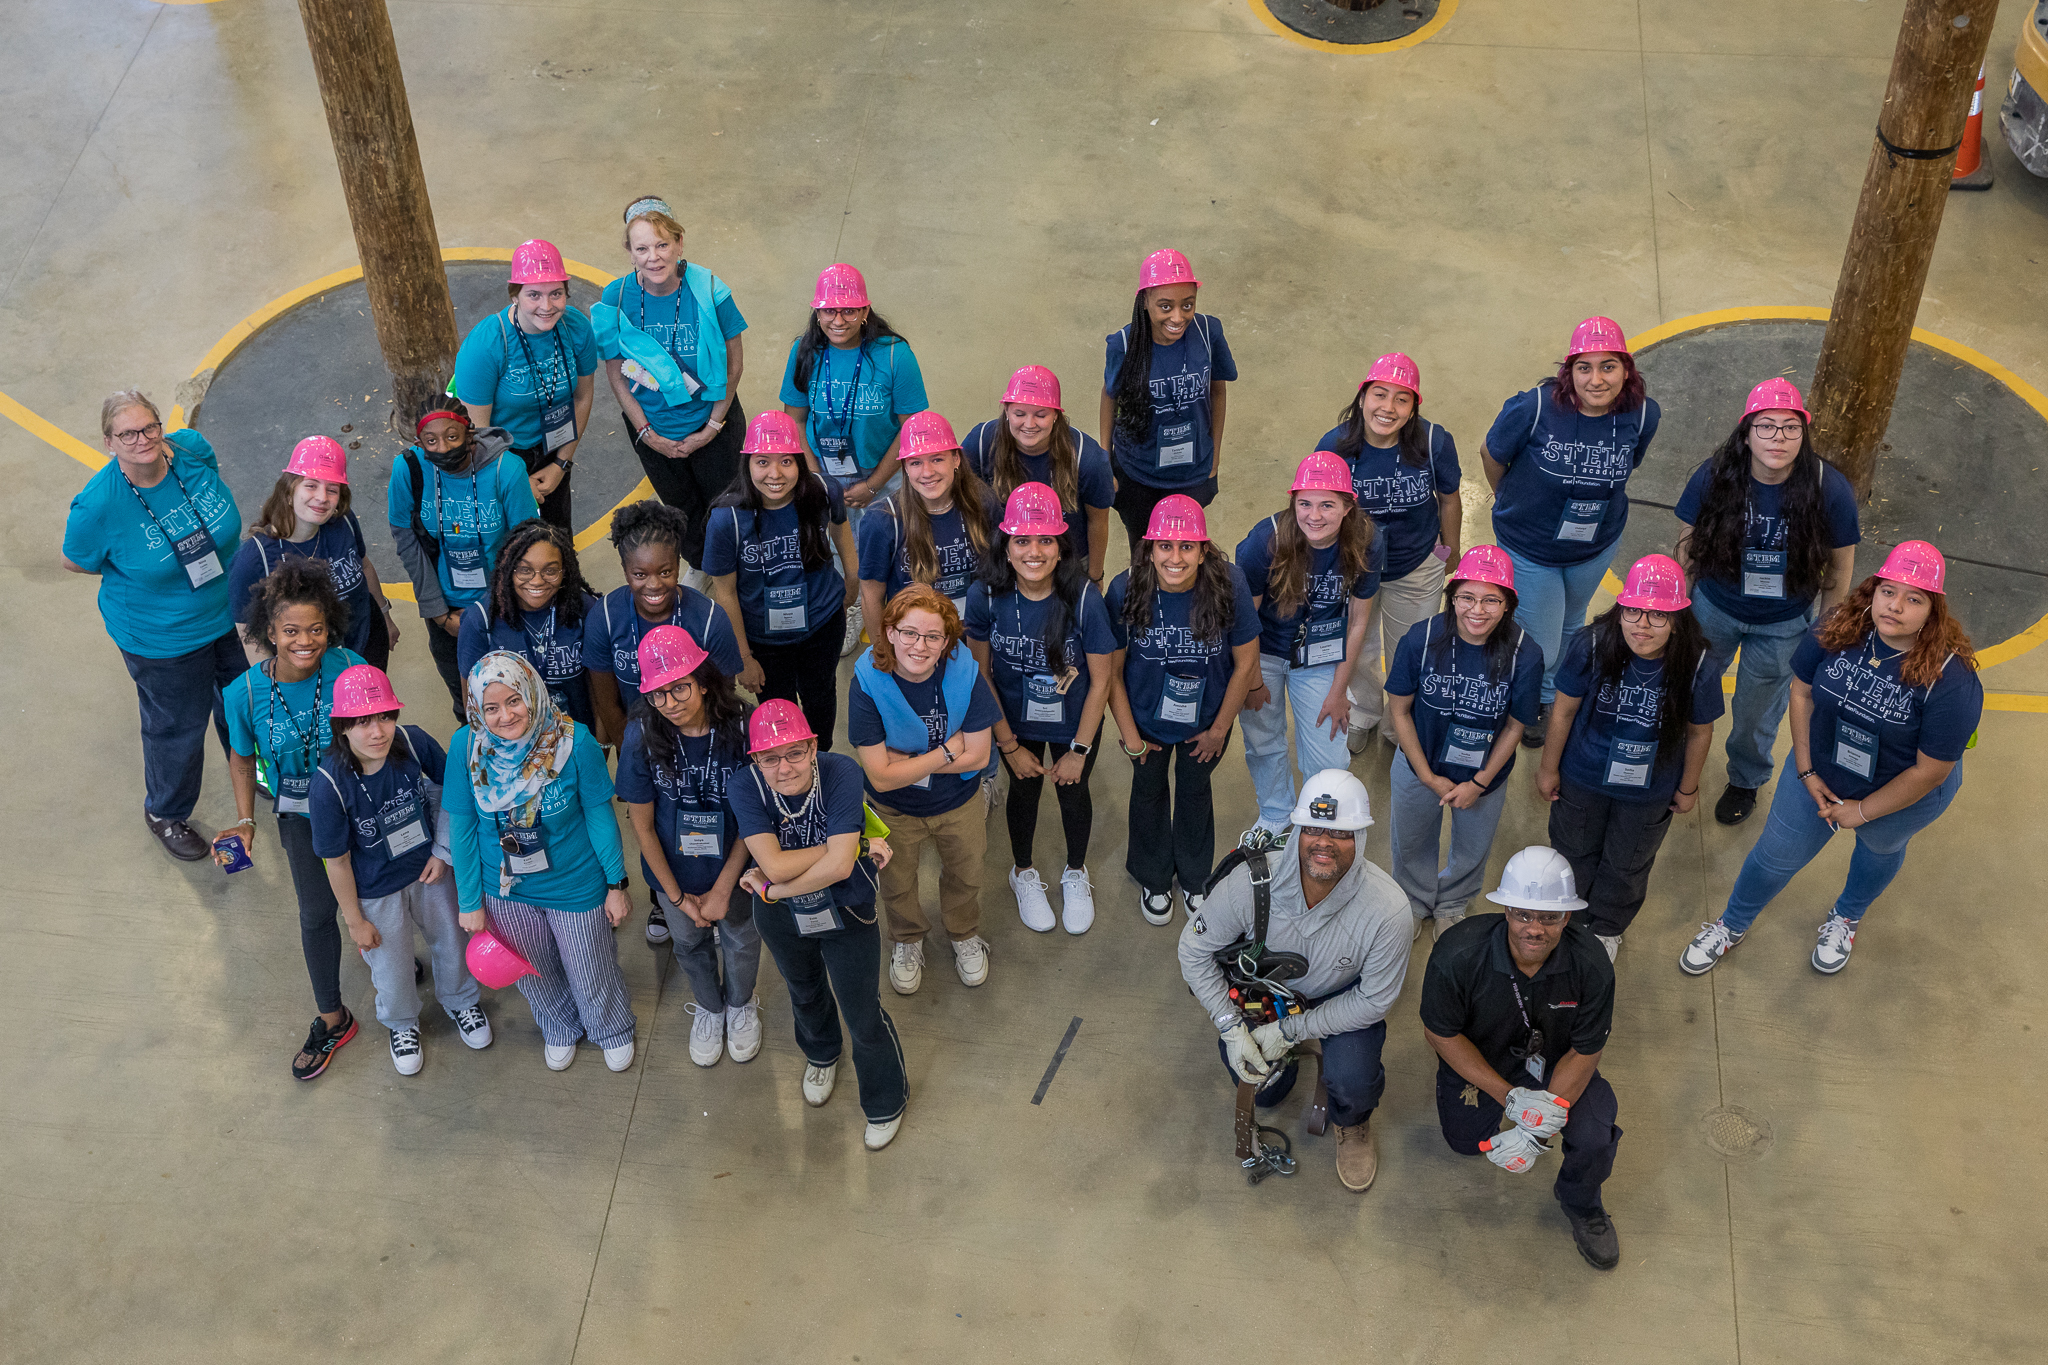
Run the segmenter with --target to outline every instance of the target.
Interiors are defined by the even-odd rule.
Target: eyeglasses
[[[517,582],[529,582],[536,579],[548,583],[561,583],[564,577],[564,566],[558,562],[538,569],[523,564],[515,566],[512,571],[512,579]]]
[[[1526,909],[1512,908],[1505,912],[1507,918],[1517,924],[1547,928],[1562,927],[1571,918],[1569,913],[1531,911]]]
[[[1482,597],[1475,597],[1469,594],[1461,593],[1453,596],[1452,601],[1454,606],[1462,610],[1483,610],[1489,612],[1498,611],[1505,608],[1506,603],[1504,598],[1492,596]]]
[[[161,422],[154,422],[142,428],[117,431],[110,435],[113,440],[125,446],[133,446],[141,443],[154,441],[162,435],[164,428]]]
[[[864,308],[823,308],[816,310],[820,318],[838,321],[856,320],[868,310]]]
[[[685,679],[667,687],[643,694],[652,705],[680,705],[686,700],[686,696],[694,687],[694,680]]]
[[[919,633],[898,627],[890,629],[890,634],[901,644],[906,646],[920,642],[929,647],[937,648],[943,645],[947,639],[946,633]]]
[[[1313,838],[1323,838],[1339,842],[1350,843],[1355,841],[1357,832],[1310,825],[1302,827],[1301,832],[1304,841]]]
[[[1641,624],[1646,620],[1650,625],[1660,627],[1667,625],[1670,619],[1669,614],[1663,612],[1623,607],[1622,612],[1622,621],[1631,624]]]
[[[1804,426],[1796,423],[1783,425],[1769,424],[1759,422],[1752,424],[1751,433],[1766,440],[1782,439],[1797,439],[1803,434]]]
[[[802,745],[779,755],[774,753],[761,753],[755,755],[755,761],[762,769],[777,769],[801,767],[809,763],[813,755],[813,746],[809,741]]]

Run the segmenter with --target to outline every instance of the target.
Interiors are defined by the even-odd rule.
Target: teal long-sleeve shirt
[[[617,822],[610,805],[615,791],[600,748],[586,727],[575,725],[570,763],[544,788],[539,825],[545,832],[548,869],[514,878],[509,899],[562,912],[585,912],[602,907],[609,884],[625,879],[626,871]],[[449,746],[443,809],[447,813],[460,908],[465,914],[482,909],[485,894],[497,895],[499,869],[506,856],[499,845],[501,823],[509,825],[509,813],[480,812],[468,768],[470,727],[457,730]]]

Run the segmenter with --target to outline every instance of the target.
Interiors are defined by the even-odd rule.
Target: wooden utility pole
[[[1998,0],[1907,0],[1873,147],[1810,395],[1816,448],[1849,477],[1862,501],[1870,497],[1877,447],[1887,427],[1945,206],[1957,149],[1962,141],[1974,84],[1993,29]]]
[[[459,340],[386,0],[298,0],[364,273],[374,323],[400,419],[442,388],[451,369]]]

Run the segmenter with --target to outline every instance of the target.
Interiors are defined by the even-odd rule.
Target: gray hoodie
[[[1365,859],[1362,833],[1355,862],[1340,881],[1312,910],[1306,906],[1302,892],[1298,850],[1292,841],[1267,854],[1273,875],[1266,943],[1271,950],[1300,954],[1310,963],[1308,974],[1290,984],[1308,998],[1326,996],[1356,979],[1356,984],[1302,1014],[1283,1019],[1282,1034],[1293,1042],[1362,1030],[1384,1019],[1402,991],[1413,933],[1413,919],[1406,896],[1388,874]],[[1250,865],[1240,865],[1227,876],[1186,923],[1178,947],[1183,977],[1221,1031],[1241,1021],[1214,953],[1253,933],[1254,909]]]
[[[437,563],[430,562],[412,529],[410,508],[400,509],[404,519],[391,524],[394,545],[414,586],[418,609],[423,618],[434,619],[444,616],[451,610],[442,591]],[[496,426],[477,429],[466,449],[469,457],[462,468],[447,468],[443,471],[456,477],[465,477],[490,465],[510,447],[509,433]],[[420,451],[423,457],[421,473],[425,476],[428,464],[442,469],[440,462]]]

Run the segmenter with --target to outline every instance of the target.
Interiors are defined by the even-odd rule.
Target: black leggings
[[[1085,757],[1082,781],[1066,785],[1054,783],[1066,842],[1066,867],[1083,868],[1092,832],[1093,813],[1090,783],[1098,749],[1092,749]],[[1020,778],[1011,772],[1006,804],[1006,818],[1012,845],[1014,866],[1019,869],[1031,868],[1041,796],[1047,777]],[[1016,744],[1049,767],[1070,751],[1066,744],[1052,744],[1049,757],[1047,742],[1018,738]]]
[[[763,701],[779,698],[797,702],[824,750],[831,750],[838,709],[838,668],[846,624],[846,614],[843,606],[815,631],[793,644],[753,644],[752,653],[764,671],[764,686],[759,699]]]
[[[575,529],[572,519],[572,492],[573,460],[572,467],[563,471],[561,480],[553,491],[537,505],[542,520],[573,534]],[[525,465],[529,476],[552,464],[554,457],[547,453],[544,444],[527,449],[513,448],[511,452],[520,458]]]
[[[310,818],[294,814],[279,814],[277,820],[279,842],[291,874],[298,902],[303,954],[319,1013],[332,1013],[343,1009],[338,975],[341,957],[341,937],[337,919],[339,906],[321,860],[313,850]]]

